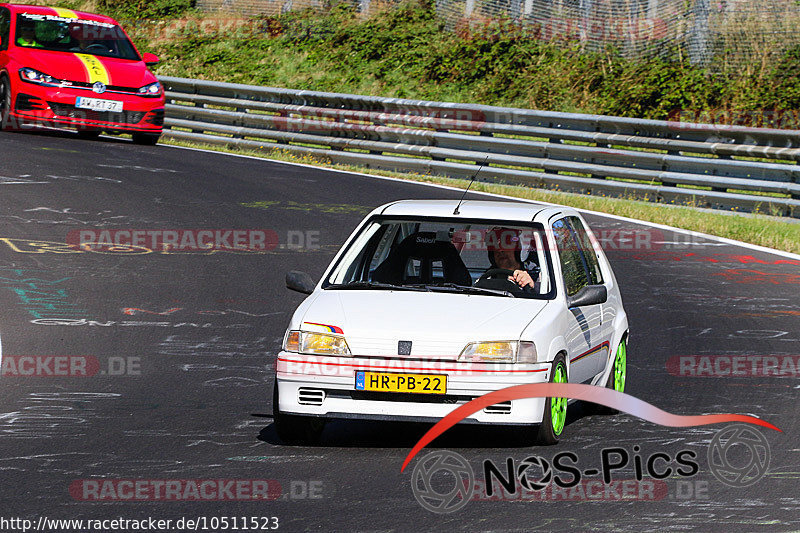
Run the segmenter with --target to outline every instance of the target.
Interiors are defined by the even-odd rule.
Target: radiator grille
[[[306,388],[298,388],[298,403],[304,405],[310,405],[321,406],[325,398],[325,391],[320,389]]]
[[[146,112],[130,111],[124,111],[120,113],[107,112],[76,108],[72,105],[53,102],[47,102],[53,113],[59,116],[86,120],[130,124],[136,124],[140,122],[144,116]]]

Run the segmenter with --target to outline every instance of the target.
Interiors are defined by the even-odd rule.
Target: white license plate
[[[76,108],[87,109],[96,111],[123,112],[123,102],[121,101],[108,100],[84,97],[77,97],[75,106]]]

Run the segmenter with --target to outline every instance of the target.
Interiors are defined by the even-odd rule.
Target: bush
[[[195,6],[195,0],[99,0],[98,5],[98,11],[118,19],[122,18],[129,19],[150,19],[171,18],[179,16],[194,8]]]

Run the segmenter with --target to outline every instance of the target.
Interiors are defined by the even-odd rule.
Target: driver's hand
[[[530,275],[527,271],[523,270],[514,270],[513,276],[509,276],[508,280],[516,283],[523,288],[527,286],[534,287],[534,282]]]

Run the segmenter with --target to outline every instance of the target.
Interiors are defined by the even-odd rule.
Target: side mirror
[[[291,290],[305,294],[311,294],[313,291],[316,284],[308,274],[300,271],[290,271],[286,273],[285,281],[286,287]]]
[[[148,66],[152,66],[157,64],[160,60],[159,57],[154,54],[150,53],[144,53],[143,55],[143,59],[144,63]]]
[[[608,298],[606,286],[602,285],[590,285],[585,287],[573,296],[568,298],[568,307],[570,308],[601,304],[606,302]]]

